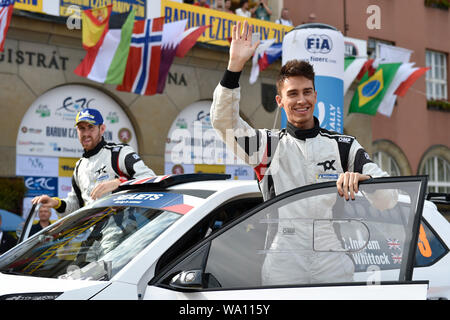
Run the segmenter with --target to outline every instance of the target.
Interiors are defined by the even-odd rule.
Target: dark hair
[[[248,0],[241,0],[240,3],[240,7],[244,6],[242,5],[249,2]]]
[[[288,78],[296,76],[302,76],[312,81],[313,85],[313,89],[315,90],[315,85],[314,80],[315,74],[313,66],[308,62],[304,60],[299,60],[295,59],[287,62],[281,69],[278,75],[276,84],[277,88],[277,94],[280,95],[282,86],[284,81]]]

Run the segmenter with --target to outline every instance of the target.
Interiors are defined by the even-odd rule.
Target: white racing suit
[[[315,128],[308,130],[301,130],[289,124],[284,130],[254,129],[239,116],[240,89],[237,84],[238,74],[227,71],[215,91],[210,113],[212,125],[229,149],[255,169],[264,200],[268,200],[284,192],[298,187],[321,182],[337,180],[339,174],[347,171],[358,172],[375,177],[387,176],[387,174],[371,161],[368,155],[354,137],[331,132],[321,128],[315,117]],[[312,251],[312,219],[332,219],[331,210],[337,198],[337,194],[320,196],[313,199],[305,199],[283,207],[276,213],[277,229],[272,236],[267,236],[271,240],[266,245],[267,254],[262,269],[262,284],[285,284],[352,281],[354,267],[352,260],[344,253]],[[328,224],[320,227],[319,237],[315,237],[315,247],[343,249],[332,226]]]
[[[59,207],[55,208],[59,216],[64,216],[86,205],[90,204],[93,200],[90,196],[93,189],[100,183],[118,178],[124,181],[131,179],[142,179],[156,175],[150,168],[148,168],[136,152],[130,146],[125,144],[106,143],[102,137],[102,141],[92,150],[84,152],[82,157],[77,161],[72,178],[72,188],[66,198],[61,200]]]

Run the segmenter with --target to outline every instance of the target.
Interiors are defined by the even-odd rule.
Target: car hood
[[[89,299],[111,283],[108,281],[96,281],[78,280],[56,279],[27,276],[12,275],[0,273],[0,300],[7,299],[28,299],[33,296],[36,300],[40,298],[39,294],[45,297],[45,293],[62,293],[58,298],[71,299]]]

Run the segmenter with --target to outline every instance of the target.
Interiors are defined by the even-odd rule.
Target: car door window
[[[187,233],[171,246],[159,260],[155,269],[155,274],[157,274],[172,261],[181,254],[185,253],[190,248],[191,248],[207,237],[213,234],[218,230],[222,228],[232,221],[240,216],[247,211],[262,203],[262,197],[249,196],[242,199],[234,199],[218,207],[211,212],[204,218],[187,232]]]
[[[354,201],[347,201],[337,195],[335,184],[327,183],[299,188],[272,199],[255,212],[250,212],[216,234],[209,243],[209,251],[201,268],[197,265],[192,267],[203,272],[202,289],[255,288],[269,286],[303,285],[321,283],[336,283],[411,280],[413,263],[418,230],[423,201],[425,178],[390,178],[374,179],[380,183],[361,184],[360,191]],[[172,276],[181,270],[189,270],[190,266],[185,264],[182,268],[176,266],[166,273],[165,280],[160,282],[168,285]],[[387,254],[382,247],[388,248],[391,240],[395,240],[396,245],[391,246]]]

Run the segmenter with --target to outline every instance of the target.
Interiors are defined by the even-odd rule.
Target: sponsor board
[[[315,88],[317,92],[317,103],[314,110],[314,116],[319,119],[320,126],[328,130],[343,133],[344,123],[343,107],[344,103],[344,83],[343,79],[344,71],[344,60],[345,44],[343,35],[338,31],[332,29],[312,28],[304,28],[295,30],[287,34],[283,41],[282,65],[293,59],[305,60],[313,65],[315,73]],[[287,119],[283,109],[282,116],[281,127],[286,127]]]
[[[58,179],[55,177],[49,177],[29,176],[25,176],[24,179],[25,187],[27,188],[26,197],[33,197],[45,194],[51,197],[56,197],[58,190]]]
[[[236,156],[232,151],[228,150],[225,144],[212,127],[209,114],[211,103],[210,99],[209,100],[199,101],[183,109],[173,122],[168,134],[166,141],[165,152],[165,174],[206,172],[211,173],[230,173],[233,179],[254,179],[253,169]]]
[[[16,175],[21,176],[58,176],[58,158],[52,157],[29,156],[25,155],[16,155]]]
[[[125,142],[138,151],[136,136],[132,124],[118,103],[106,94],[96,89],[81,85],[64,85],[48,91],[35,100],[26,113],[22,120],[16,143],[18,155],[49,156],[68,158],[81,158],[83,150],[78,140],[77,131],[74,126],[76,114],[80,111],[89,107],[96,108],[102,113],[106,127],[104,138],[109,142],[123,143]]]

